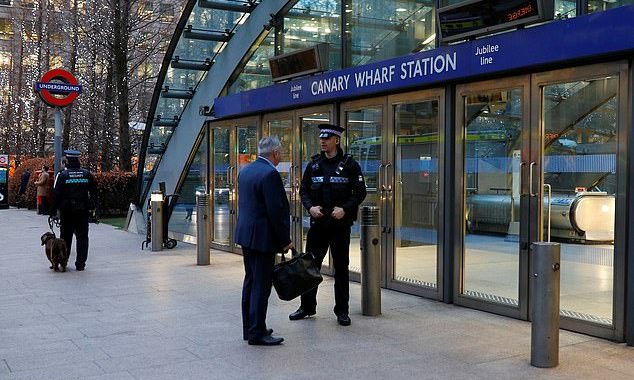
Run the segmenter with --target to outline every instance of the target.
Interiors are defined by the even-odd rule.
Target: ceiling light
[[[431,35],[428,38],[423,41],[423,45],[425,45],[431,42],[436,38],[436,34],[435,33]]]

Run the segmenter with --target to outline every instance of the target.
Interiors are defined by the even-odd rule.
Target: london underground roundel
[[[78,96],[81,93],[82,89],[77,80],[72,73],[62,69],[53,69],[44,74],[40,82],[37,82],[35,89],[38,93],[41,99],[47,104],[53,107],[64,107],[70,105]]]

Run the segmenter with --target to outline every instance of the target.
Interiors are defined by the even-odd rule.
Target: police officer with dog
[[[93,176],[88,169],[81,168],[79,157],[81,152],[74,150],[65,150],[66,167],[56,175],[53,191],[54,210],[59,212],[60,232],[61,238],[65,240],[69,255],[74,234],[77,240],[76,247],[77,255],[75,263],[76,270],[81,271],[85,268],[88,252],[89,241],[88,232],[88,223],[91,212],[95,210],[98,203],[97,198],[96,184]]]
[[[334,268],[335,314],[340,325],[347,326],[351,324],[349,313],[349,250],[351,227],[357,216],[358,208],[366,196],[366,188],[361,168],[351,155],[344,153],[340,146],[341,137],[344,130],[341,126],[329,124],[319,124],[321,153],[312,157],[303,174],[300,189],[302,204],[310,214],[310,228],[307,234],[306,252],[312,252],[316,259],[316,264],[320,269],[324,258],[330,247]],[[289,315],[289,320],[299,320],[316,314],[317,287],[301,296],[301,305],[295,312]]]

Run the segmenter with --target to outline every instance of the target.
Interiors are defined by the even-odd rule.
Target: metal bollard
[[[210,232],[209,213],[209,196],[205,193],[201,193],[197,192],[196,195],[197,213],[196,217],[197,229],[197,265],[210,265],[210,252],[209,237],[211,236]]]
[[[360,230],[361,270],[361,282],[362,292],[361,296],[362,310],[362,315],[373,316],[381,315],[381,289],[380,285],[381,267],[379,216],[379,208],[372,206],[363,206],[361,212]]]
[[[153,191],[151,195],[150,201],[151,215],[151,251],[161,251],[163,248],[163,223],[164,201],[163,193],[159,191]]]
[[[531,279],[532,324],[531,337],[531,365],[536,367],[547,368],[558,366],[559,342],[560,308],[560,247],[559,243],[537,242],[531,245],[533,272]]]

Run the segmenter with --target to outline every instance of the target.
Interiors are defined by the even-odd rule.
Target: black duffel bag
[[[280,299],[287,301],[292,300],[316,287],[321,283],[323,279],[319,269],[315,263],[315,256],[311,253],[303,253],[299,254],[295,249],[292,249],[292,258],[288,261],[282,253],[282,261],[275,265],[273,276],[273,285]]]

